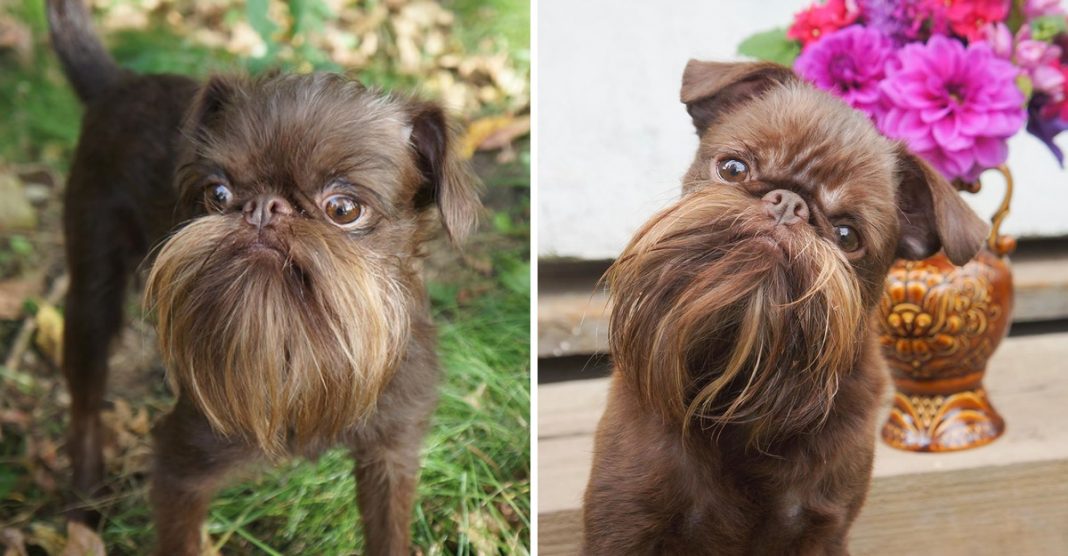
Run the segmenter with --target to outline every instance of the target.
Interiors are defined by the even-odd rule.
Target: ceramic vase
[[[1007,168],[1003,166],[997,169],[1005,178],[1006,194],[992,221],[993,225],[987,243],[976,257],[963,266],[955,266],[941,252],[922,261],[898,260],[891,269],[879,309],[880,342],[892,374],[895,390],[891,412],[882,430],[882,437],[890,446],[908,451],[937,452],[974,448],[992,442],[1005,431],[1005,423],[994,407],[983,385],[989,359],[1007,332],[1013,309],[1013,288],[1008,256],[1015,247],[1015,240],[999,234],[1000,224],[1008,213],[1012,192],[1012,178]],[[977,193],[980,183],[957,185],[961,189]]]

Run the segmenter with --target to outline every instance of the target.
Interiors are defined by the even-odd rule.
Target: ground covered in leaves
[[[428,268],[446,378],[426,448],[412,536],[420,554],[529,553],[529,152],[525,136],[529,128],[529,3],[525,0],[454,0],[440,3],[416,0],[246,0],[92,0],[99,29],[121,65],[143,71],[167,71],[203,75],[213,71],[314,70],[342,71],[381,87],[412,90],[445,103],[465,120],[465,149],[486,183],[487,218],[461,255],[443,242],[432,247]],[[0,371],[0,543],[6,555],[144,554],[153,540],[146,503],[149,429],[172,403],[158,358],[152,327],[131,294],[127,327],[113,353],[106,420],[112,433],[106,448],[111,495],[101,503],[106,517],[99,531],[67,526],[62,516],[69,464],[62,449],[69,401],[58,368],[65,277],[60,220],[64,175],[77,134],[80,109],[48,48],[41,0],[0,0],[0,351],[4,358]],[[260,470],[222,492],[213,504],[207,528],[213,550],[225,554],[345,554],[362,552],[350,458],[338,449],[313,462],[295,461],[273,470]]]

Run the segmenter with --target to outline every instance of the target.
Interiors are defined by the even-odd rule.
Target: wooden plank
[[[547,439],[592,433],[605,406],[608,388],[608,379],[599,378],[542,385],[538,387],[538,433],[540,439]]]
[[[1068,461],[1050,461],[970,470],[966,473],[944,472],[929,474],[913,474],[875,479],[866,504],[851,532],[850,551],[855,556],[898,554],[918,554],[948,556],[1004,555],[1023,556],[1044,556],[1068,553]],[[539,554],[546,556],[575,555],[580,550],[581,510],[575,508],[539,514]]]
[[[589,289],[582,288],[570,291],[550,293],[539,293],[538,310],[538,357],[557,357],[576,354],[590,354],[604,352],[608,343],[607,335],[608,325],[608,298],[605,292],[596,288],[593,284],[588,284]]]
[[[1041,555],[1068,554],[1068,460],[1054,460],[970,469],[964,472],[916,473],[876,478],[864,508],[851,533],[850,548],[854,555],[905,554],[972,555]]]
[[[1008,338],[992,359],[986,382],[992,401],[1008,423],[1005,435],[994,443],[980,449],[944,454],[918,454],[894,450],[881,443],[877,446],[873,490],[853,536],[854,554],[894,553],[969,554],[1068,554],[1068,417],[1068,333]],[[539,386],[539,549],[542,554],[574,554],[580,526],[578,515],[592,457],[592,434],[604,408],[607,378]]]
[[[595,285],[600,276],[590,276],[583,280],[572,278],[563,289],[544,291],[538,297],[538,356],[543,358],[600,353],[606,352],[609,308],[607,295]],[[1017,322],[1029,322],[1068,318],[1068,255],[1055,254],[1033,254],[1013,262],[1016,298],[1013,319]]]
[[[1035,321],[1068,318],[1068,257],[1057,254],[1046,253],[1033,255],[1019,260],[1013,260],[1012,267],[1016,292],[1016,303],[1014,313],[1014,321]]]

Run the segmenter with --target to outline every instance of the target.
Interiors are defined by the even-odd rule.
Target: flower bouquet
[[[1007,195],[994,219],[994,228],[986,249],[964,267],[955,267],[941,253],[923,261],[898,261],[890,271],[880,308],[881,342],[898,390],[882,438],[893,447],[917,451],[957,450],[987,444],[1002,434],[1005,424],[990,403],[982,383],[987,362],[1007,330],[1013,306],[1012,281],[1006,256],[1016,245],[1012,238],[998,236],[998,225],[1007,213],[1012,181],[1005,164],[1009,138],[1025,129],[1043,141],[1063,167],[1063,153],[1052,140],[1068,128],[1068,18],[1057,0],[824,0],[798,12],[789,28],[759,33],[741,43],[739,53],[791,66],[800,77],[833,94],[868,116],[884,136],[901,141],[964,190],[977,191],[981,172],[997,167],[1006,177]]]
[[[760,33],[741,43],[739,53],[792,66],[801,77],[836,95],[870,117],[880,131],[890,138],[900,139],[949,178],[973,182],[983,170],[1000,166],[1007,159],[1007,139],[1025,128],[1044,142],[1063,167],[1063,154],[1052,139],[1068,127],[1068,23],[1058,0],[827,0],[799,11],[788,29]]]

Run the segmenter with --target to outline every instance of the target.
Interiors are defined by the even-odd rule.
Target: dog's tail
[[[66,75],[81,100],[87,103],[119,80],[122,72],[105,48],[93,29],[88,10],[81,0],[46,0],[50,34],[53,47],[58,55]]]

